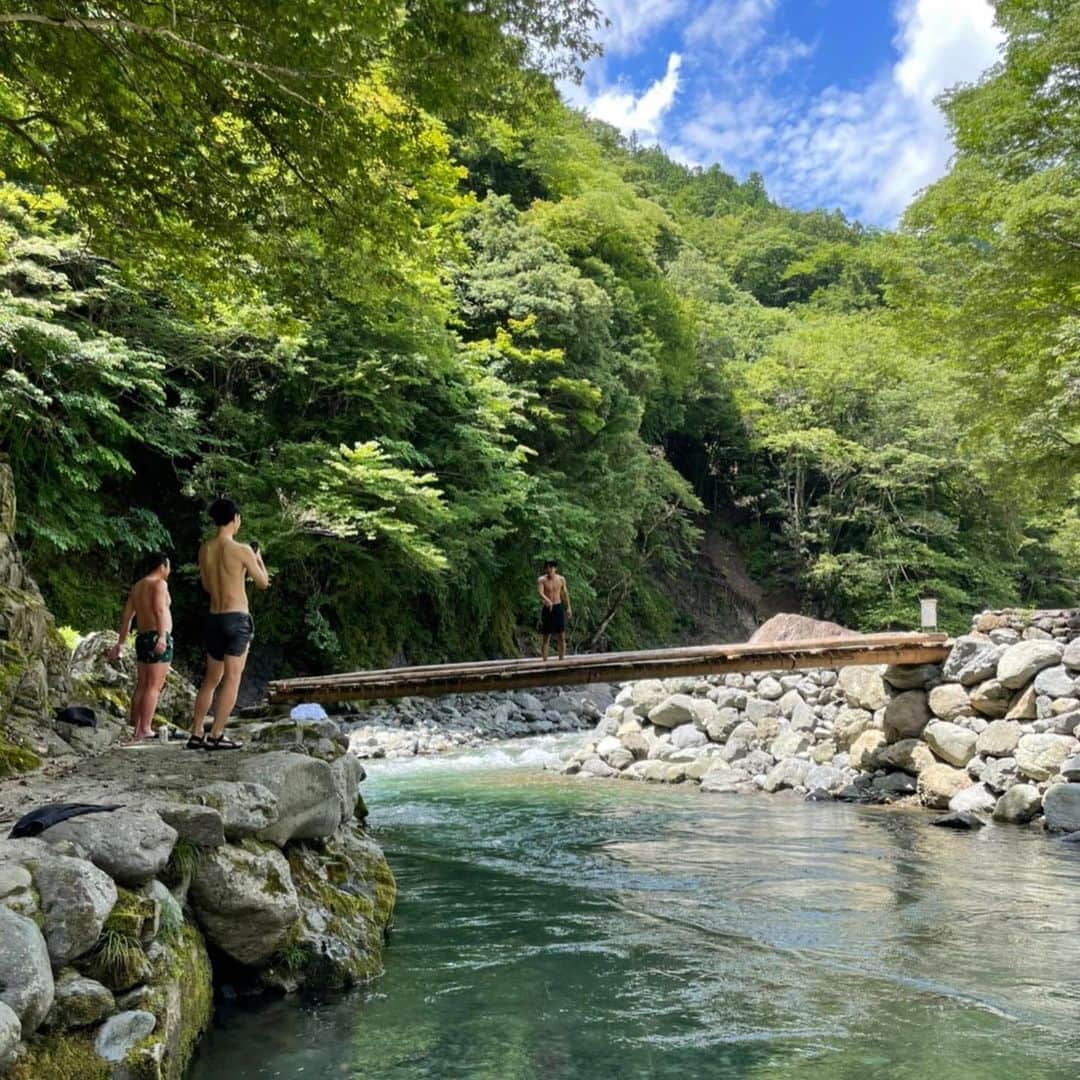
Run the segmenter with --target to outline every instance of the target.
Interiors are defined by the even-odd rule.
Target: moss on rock
[[[35,1036],[27,1041],[27,1050],[5,1075],[5,1080],[93,1080],[110,1080],[112,1073],[111,1066],[98,1056],[94,1048],[94,1034],[85,1032],[54,1032]]]
[[[14,742],[9,741],[0,734],[0,779],[38,768],[42,760],[32,751]]]

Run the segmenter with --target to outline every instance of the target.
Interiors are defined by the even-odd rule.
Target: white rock
[[[0,1073],[14,1064],[17,1058],[19,1045],[22,1033],[19,1018],[16,1014],[4,1001],[0,1000]]]
[[[970,705],[982,715],[992,719],[1002,718],[1006,715],[1014,696],[1013,691],[1003,685],[996,679],[991,679],[983,682],[971,689],[970,698]]]
[[[933,688],[928,694],[928,703],[931,713],[943,720],[952,721],[961,716],[971,715],[972,707],[967,690],[960,683],[945,683]]]
[[[778,700],[784,693],[783,688],[778,680],[772,677],[765,677],[759,684],[757,688],[757,693],[759,697],[769,701]]]
[[[1062,656],[1062,660],[1065,666],[1074,671],[1080,671],[1080,636],[1069,643],[1065,648]]]
[[[709,741],[706,734],[695,726],[691,725],[681,725],[673,730],[671,740],[674,747],[681,750],[703,746]]]
[[[1037,694],[1041,695],[1045,694],[1053,699],[1072,697],[1076,691],[1076,678],[1062,663],[1042,670],[1035,676],[1034,687]]]
[[[109,1062],[116,1063],[121,1062],[127,1055],[130,1050],[154,1031],[157,1022],[154,1014],[143,1010],[129,1010],[115,1015],[105,1022],[99,1030],[95,1039],[94,1048],[99,1057]]]
[[[838,677],[839,685],[844,694],[848,705],[852,708],[864,709],[871,712],[886,705],[887,697],[886,688],[882,674],[883,668],[875,666],[851,666],[840,669]]]
[[[648,711],[648,719],[655,726],[669,728],[674,728],[694,721],[694,699],[684,694],[675,694],[668,697]]]
[[[1015,784],[1002,794],[996,803],[993,813],[993,819],[1000,822],[1021,824],[1032,820],[1039,812],[1042,807],[1042,797],[1035,786],[1026,784]]]
[[[942,669],[942,677],[947,681],[955,681],[967,686],[983,681],[995,675],[998,662],[1006,647],[996,645],[986,636],[979,634],[960,636],[955,641],[951,652]]]
[[[1003,685],[1012,689],[1018,689],[1034,678],[1038,672],[1059,663],[1063,653],[1063,646],[1056,641],[1034,640],[1027,640],[1008,647],[999,659],[996,672],[997,678]]]
[[[40,900],[44,934],[51,962],[59,968],[89,951],[97,942],[105,921],[117,900],[117,888],[112,878],[87,860],[58,855],[42,857],[28,862]]]
[[[977,738],[975,733],[959,725],[940,720],[936,720],[927,724],[922,734],[923,739],[936,755],[949,764],[959,767],[964,766],[975,755]]]
[[[989,812],[993,811],[998,800],[992,792],[980,783],[961,791],[950,799],[948,809],[954,812]]]
[[[241,765],[238,775],[239,781],[257,784],[269,790],[277,799],[277,818],[269,825],[256,835],[280,846],[293,839],[320,839],[330,836],[340,825],[342,816],[338,790],[330,765],[320,759],[288,751],[278,751],[255,756]]]
[[[809,763],[796,758],[787,758],[777,763],[768,773],[762,786],[766,792],[773,792],[786,788],[795,788],[802,785],[810,768]]]
[[[809,748],[811,741],[804,731],[789,729],[780,733],[772,742],[769,749],[774,758],[778,760],[794,756]]]
[[[924,767],[918,774],[917,788],[920,799],[925,806],[935,809],[947,809],[951,799],[961,791],[970,786],[973,782],[965,771],[940,762]]]
[[[846,749],[853,743],[858,736],[873,725],[873,715],[866,710],[846,707],[839,710],[833,723],[833,736],[837,746]]]
[[[990,722],[982,733],[977,736],[976,749],[979,754],[991,757],[1008,757],[1013,754],[1023,733],[1023,729],[1020,723],[1013,720],[998,719]]]
[[[851,747],[849,759],[852,768],[861,771],[871,770],[877,767],[878,755],[885,748],[886,742],[885,735],[877,729],[870,729],[860,734]]]
[[[1077,741],[1071,737],[1050,733],[1023,735],[1019,741],[1015,754],[1019,771],[1026,776],[1037,781],[1045,780],[1057,773],[1061,765],[1077,748]]]

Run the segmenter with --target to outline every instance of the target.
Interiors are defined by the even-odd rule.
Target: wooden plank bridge
[[[573,654],[562,660],[505,659],[464,663],[406,667],[273,681],[268,688],[271,704],[322,703],[507,690],[527,688],[722,674],[734,672],[786,670],[857,665],[938,663],[945,659],[949,651],[945,634],[891,633],[825,639],[693,646],[669,649],[601,654]]]

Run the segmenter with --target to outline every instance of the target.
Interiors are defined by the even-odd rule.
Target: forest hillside
[[[1008,38],[999,65],[942,101],[958,149],[949,173],[917,198],[896,231],[867,229],[831,209],[801,213],[773,203],[760,177],[689,168],[567,108],[555,85],[594,51],[595,10],[574,0],[275,5],[184,0],[168,5],[112,0],[94,4],[0,4],[0,443],[18,482],[20,545],[58,620],[83,631],[115,622],[123,590],[147,551],[170,551],[181,655],[192,655],[203,598],[193,566],[209,500],[226,493],[242,504],[243,538],[260,540],[275,582],[254,608],[260,636],[294,671],[505,654],[532,647],[539,563],[554,556],[572,585],[575,648],[679,642],[714,598],[702,594],[702,559],[721,551],[716,587],[793,597],[809,612],[867,630],[912,626],[920,594],[939,596],[945,626],[957,630],[981,607],[1074,604],[1080,569],[1080,201],[1076,152],[1080,3],[998,0],[998,18]]]

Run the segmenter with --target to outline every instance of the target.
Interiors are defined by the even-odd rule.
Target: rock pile
[[[362,830],[361,763],[341,750],[332,761],[290,750],[199,755],[163,745],[87,758],[64,783],[64,798],[101,803],[128,802],[121,810],[72,817],[31,838],[0,841],[0,1073],[9,1078],[180,1078],[211,1012],[213,974],[259,989],[343,988],[380,973],[383,938],[396,899],[394,880],[380,849]],[[25,790],[35,799],[56,783],[41,775],[27,781]]]
[[[814,796],[878,802],[916,801],[928,808],[991,814],[999,822],[1027,822],[1042,815],[1048,831],[1080,831],[1080,619],[1075,614],[1041,612],[1025,623],[1017,613],[993,613],[989,630],[958,637],[945,664],[726,675],[722,677],[638,682],[624,686],[598,723],[591,739],[565,760],[565,773],[674,783],[695,781],[705,792],[794,791]]]

